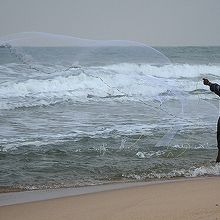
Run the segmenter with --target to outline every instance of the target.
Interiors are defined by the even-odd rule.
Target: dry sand
[[[150,219],[158,220],[162,219],[175,220],[188,219],[192,220],[196,219],[201,220],[220,220],[220,177],[213,177],[215,178],[196,179],[185,181],[164,182],[164,183],[114,190],[69,197],[48,200],[0,207],[0,219],[3,220],[85,220],[152,220]]]

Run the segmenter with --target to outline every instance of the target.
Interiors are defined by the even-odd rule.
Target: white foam
[[[154,171],[150,173],[146,174],[123,174],[124,177],[139,180],[145,180],[149,178],[152,179],[163,179],[179,177],[193,177],[210,176],[220,176],[220,164],[217,164],[213,166],[212,165],[206,166],[196,167],[192,167],[189,169],[173,169],[172,171],[165,173],[167,172],[162,172]]]
[[[179,64],[172,64],[161,66],[154,66],[146,64],[140,64],[142,65],[134,64],[119,64],[117,65],[112,65],[104,67],[104,68],[108,70],[112,70],[116,72],[119,72],[127,74],[132,74],[138,72],[142,72],[147,74],[148,75],[164,78],[191,78],[203,76],[209,74],[211,74],[219,78],[219,74],[220,66],[212,65],[199,65]]]
[[[135,100],[139,99],[152,100],[154,99],[163,102],[169,98],[183,99],[184,95],[191,91],[202,89],[206,89],[200,80],[205,73],[210,73],[217,77],[219,76],[220,66],[194,65],[190,65],[186,64],[182,65],[168,65],[159,67],[157,66],[130,64],[119,64],[117,65],[113,65],[101,67],[93,67],[81,69],[71,69],[65,72],[51,74],[49,79],[30,79],[18,82],[5,82],[0,85],[0,96],[1,102],[0,109],[9,109],[19,107],[25,107],[41,105],[48,105],[67,100],[80,101],[88,101],[87,95],[89,94],[95,97],[104,97],[109,95],[125,95],[125,97],[121,97],[120,100]],[[196,80],[192,81],[191,77],[199,77],[200,83]],[[167,96],[162,96],[160,95],[167,92]],[[16,102],[11,101],[12,98],[19,101]],[[198,97],[197,93],[194,97]],[[22,98],[21,100],[16,98]]]
[[[178,149],[207,149],[205,150],[210,149],[208,150],[216,149],[216,147],[211,147],[209,143],[203,144],[199,143],[198,145],[194,145],[187,143],[183,143],[185,144],[178,144],[171,146],[171,148]]]
[[[137,151],[136,156],[142,159],[146,157],[145,156],[143,152],[138,152]]]
[[[195,177],[199,176],[210,175],[219,176],[220,174],[220,164],[218,163],[214,166],[204,166],[196,168],[194,168],[190,169],[188,174],[186,175],[188,176]]]

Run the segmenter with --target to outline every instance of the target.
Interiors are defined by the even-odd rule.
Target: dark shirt
[[[219,96],[220,96],[220,85],[219,85],[215,83],[211,83],[210,88],[210,90]]]

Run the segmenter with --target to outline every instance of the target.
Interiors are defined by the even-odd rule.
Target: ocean
[[[168,63],[161,65],[144,63],[145,54],[141,52],[144,60],[135,59],[136,50],[128,49],[126,53],[133,54],[134,59],[124,62],[124,52],[114,57],[116,53],[109,50],[106,58],[106,48],[99,48],[99,56],[87,56],[83,64],[70,60],[74,65],[67,62],[54,65],[44,65],[44,61],[66,56],[68,62],[68,54],[81,49],[63,47],[57,48],[37,47],[29,48],[30,53],[35,54],[41,62],[37,64],[27,57],[23,57],[8,48],[2,47],[0,53],[0,188],[18,188],[22,190],[68,187],[103,184],[115,182],[146,181],[161,179],[182,178],[211,175],[220,175],[220,166],[214,163],[217,155],[216,138],[216,125],[219,114],[219,98],[203,85],[202,78],[206,77],[216,83],[220,83],[220,47],[156,47],[167,59]],[[112,59],[109,63],[109,55]]]

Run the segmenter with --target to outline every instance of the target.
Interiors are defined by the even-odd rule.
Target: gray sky
[[[119,39],[132,40],[142,42],[152,46],[164,45],[220,45],[220,0],[0,0],[0,36],[13,33],[28,31],[36,31],[70,35],[77,37],[95,39]]]

